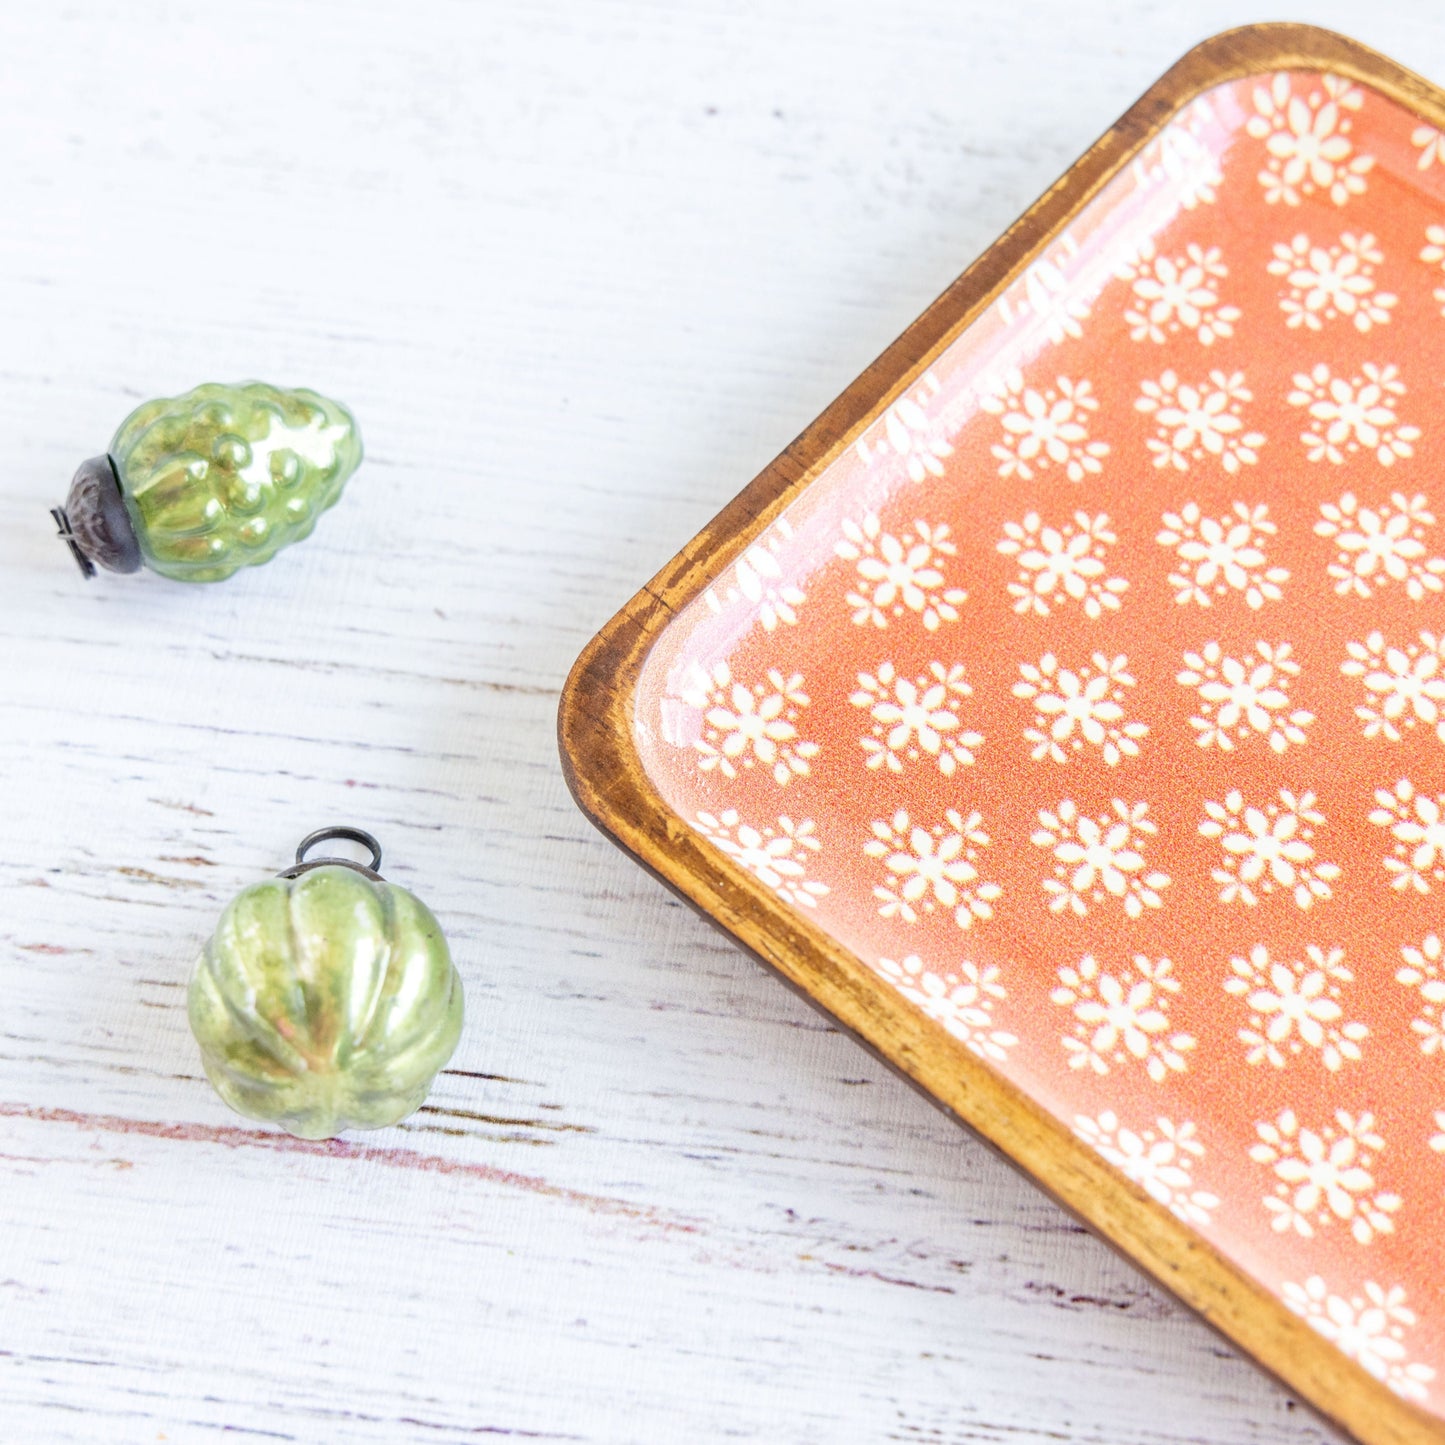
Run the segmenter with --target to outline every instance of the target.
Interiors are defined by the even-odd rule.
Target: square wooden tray
[[[1189,53],[794,443],[599,634],[568,679],[559,720],[564,767],[581,808],[619,843],[1317,1408],[1366,1443],[1445,1441],[1445,483],[1445,95],[1383,58],[1329,32],[1283,24],[1226,33]]]

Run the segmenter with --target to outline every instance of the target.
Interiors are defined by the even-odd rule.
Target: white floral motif
[[[1140,154],[1132,169],[1139,184],[1164,188],[1187,210],[1215,202],[1223,177],[1215,147],[1201,140],[1196,132],[1216,119],[1207,97],[1201,96],[1177,115]]]
[[[1226,595],[1230,590],[1242,592],[1249,607],[1255,610],[1282,597],[1281,585],[1290,578],[1287,568],[1267,565],[1265,542],[1277,532],[1265,504],[1233,503],[1232,514],[1217,518],[1203,515],[1200,506],[1191,500],[1177,513],[1164,513],[1157,542],[1175,549],[1179,562],[1185,564],[1167,579],[1176,590],[1176,601],[1182,605],[1192,602],[1208,608],[1215,597]]]
[[[1445,268],[1445,225],[1431,224],[1426,231],[1427,244],[1420,253],[1420,259],[1432,265],[1438,264]],[[1432,292],[1434,300],[1442,304],[1442,314],[1445,314],[1445,283]]]
[[[1039,514],[1031,511],[1021,523],[1005,522],[1003,539],[996,544],[999,553],[1018,558],[1019,578],[1007,586],[1016,613],[1048,616],[1052,609],[1070,601],[1078,603],[1087,617],[1097,619],[1107,610],[1117,610],[1128,583],[1123,577],[1107,576],[1106,553],[1116,540],[1107,515],[1076,512],[1071,521],[1057,527],[1043,524]]]
[[[1393,875],[1392,886],[1398,890],[1412,889],[1421,894],[1430,893],[1432,882],[1445,884],[1445,793],[1432,796],[1416,790],[1409,779],[1401,779],[1393,789],[1378,789],[1375,796],[1378,807],[1369,814],[1370,822],[1389,830],[1394,842],[1392,854],[1384,859],[1384,868]]]
[[[1125,969],[1118,975],[1102,972],[1096,959],[1087,954],[1077,966],[1063,966],[1059,971],[1060,985],[1050,993],[1055,1005],[1072,1009],[1074,1028],[1062,1041],[1071,1068],[1088,1068],[1101,1075],[1132,1061],[1142,1063],[1152,1082],[1163,1082],[1170,1072],[1186,1072],[1186,1054],[1194,1048],[1196,1040],[1184,1032],[1169,1032],[1170,997],[1181,992],[1169,958],[1153,960],[1142,954],[1132,958],[1132,973]]]
[[[1155,417],[1157,435],[1146,442],[1157,467],[1170,466],[1183,473],[1192,463],[1215,457],[1229,475],[1235,475],[1243,464],[1255,464],[1266,437],[1261,432],[1243,431],[1242,406],[1253,399],[1242,372],[1211,371],[1206,383],[1184,383],[1171,368],[1156,380],[1144,379],[1136,408]]]
[[[1178,1124],[1160,1116],[1154,1128],[1135,1130],[1124,1126],[1113,1111],[1107,1109],[1096,1117],[1076,1115],[1075,1133],[1152,1197],[1186,1222],[1201,1226],[1210,1224],[1220,1198],[1195,1187],[1193,1176],[1194,1164],[1205,1154],[1192,1121]]]
[[[1289,962],[1271,960],[1267,948],[1260,943],[1246,957],[1234,956],[1224,988],[1229,995],[1244,998],[1251,1011],[1250,1024],[1237,1035],[1248,1048],[1248,1062],[1284,1069],[1290,1057],[1298,1056],[1307,1048],[1317,1050],[1324,1066],[1336,1073],[1346,1061],[1360,1061],[1360,1044],[1370,1032],[1362,1022],[1346,1020],[1341,1000],[1342,986],[1354,982],[1354,973],[1343,964],[1343,949],[1308,946],[1304,959]]]
[[[1313,842],[1315,831],[1326,822],[1311,791],[1297,795],[1285,789],[1263,806],[1246,805],[1242,793],[1233,789],[1222,803],[1207,801],[1199,831],[1203,837],[1221,840],[1222,866],[1214,868],[1211,876],[1220,887],[1221,903],[1240,901],[1251,907],[1277,888],[1291,892],[1298,907],[1309,910],[1316,900],[1332,897],[1331,884],[1342,875],[1339,866],[1318,858]]]
[[[1227,657],[1217,642],[1210,641],[1199,652],[1184,653],[1186,668],[1177,675],[1178,683],[1199,689],[1201,712],[1190,719],[1199,746],[1227,751],[1254,736],[1265,738],[1274,752],[1282,753],[1292,744],[1299,746],[1307,742],[1305,730],[1315,719],[1310,712],[1290,708],[1288,684],[1301,670],[1293,658],[1291,644],[1257,642],[1254,656]]]
[[[1319,190],[1337,205],[1344,205],[1350,196],[1362,194],[1366,187],[1365,175],[1374,165],[1373,157],[1355,152],[1349,134],[1353,124],[1348,113],[1359,110],[1364,98],[1361,90],[1335,75],[1322,75],[1319,86],[1303,96],[1291,94],[1291,77],[1279,71],[1268,85],[1258,84],[1252,94],[1256,113],[1246,126],[1249,136],[1265,140],[1266,162],[1257,179],[1264,187],[1267,204],[1281,201],[1293,207]]]
[[[709,588],[705,595],[709,608],[716,613],[743,600],[757,608],[759,618],[765,631],[772,632],[781,624],[791,626],[797,624],[797,610],[806,600],[806,595],[785,570],[780,560],[793,536],[793,529],[787,519],[781,517],[767,531],[749,546],[733,566],[733,582],[719,595],[718,588]]]
[[[1406,1291],[1398,1286],[1387,1289],[1372,1281],[1364,1283],[1361,1293],[1348,1296],[1332,1294],[1322,1276],[1310,1276],[1303,1285],[1287,1282],[1282,1285],[1282,1295],[1289,1308],[1306,1319],[1313,1328],[1336,1345],[1346,1357],[1359,1363],[1368,1373],[1405,1398],[1423,1402],[1429,1398],[1428,1384],[1435,1378],[1435,1369],[1421,1362],[1409,1362],[1404,1342],[1406,1330],[1418,1322],[1415,1313],[1406,1306]]]
[[[1110,810],[1096,817],[1082,814],[1073,800],[1065,799],[1053,810],[1038,811],[1039,828],[1030,835],[1035,846],[1051,850],[1054,860],[1053,876],[1042,880],[1052,912],[1070,911],[1083,917],[1091,906],[1119,899],[1128,918],[1139,918],[1145,908],[1161,908],[1160,890],[1171,883],[1168,873],[1148,869],[1143,854],[1146,838],[1157,833],[1157,826],[1148,816],[1148,803],[1127,804],[1115,798]]]
[[[730,809],[717,815],[701,810],[696,814],[696,826],[707,839],[729,857],[755,874],[764,884],[790,903],[811,908],[830,891],[827,885],[807,878],[808,855],[822,850],[812,819],[794,821],[786,816],[779,816],[775,825],[758,829],[742,822],[737,811]]]
[[[1399,297],[1377,289],[1374,269],[1384,261],[1373,234],[1356,235],[1345,231],[1334,246],[1315,245],[1301,232],[1289,242],[1276,243],[1267,269],[1270,274],[1286,278],[1288,288],[1279,300],[1289,327],[1321,331],[1324,322],[1342,318],[1350,320],[1359,332],[1368,332],[1372,326],[1386,324]]]
[[[1057,346],[1067,338],[1078,339],[1083,335],[1081,323],[1090,316],[1090,308],[1069,276],[1068,267],[1080,249],[1071,234],[1065,231],[1055,249],[1029,265],[1018,282],[1000,300],[1000,313],[1007,326],[1032,317],[1049,341]]]
[[[1430,1147],[1434,1152],[1445,1153],[1445,1112],[1437,1111],[1434,1115],[1434,1125],[1439,1132],[1432,1136],[1430,1142]]]
[[[1315,534],[1335,539],[1339,554],[1328,570],[1338,594],[1367,598],[1390,582],[1401,582],[1411,600],[1422,601],[1428,593],[1445,592],[1445,556],[1429,557],[1425,534],[1436,522],[1425,496],[1393,493],[1389,503],[1371,507],[1361,506],[1353,492],[1346,492],[1337,504],[1321,503],[1322,519],[1314,525]]]
[[[1401,741],[1403,731],[1413,730],[1419,723],[1434,729],[1440,741],[1445,744],[1445,635],[1422,631],[1417,641],[1398,646],[1388,645],[1381,631],[1371,632],[1363,642],[1347,642],[1348,657],[1342,665],[1343,674],[1361,679],[1368,701],[1354,709],[1367,738],[1383,737],[1390,741]]]
[[[729,780],[760,763],[780,787],[795,777],[809,774],[809,760],[818,755],[818,744],[801,739],[795,723],[809,702],[800,673],[786,676],[776,668],[769,671],[765,680],[750,687],[734,679],[727,661],[719,661],[709,673],[694,663],[690,680],[682,695],[685,702],[703,711],[703,734],[693,743],[700,755],[699,766],[702,771],[716,770]]]
[[[1131,281],[1135,305],[1123,314],[1133,340],[1162,343],[1171,335],[1183,331],[1193,334],[1202,345],[1210,345],[1216,338],[1233,336],[1233,324],[1241,315],[1238,307],[1221,304],[1217,283],[1229,274],[1219,248],[1190,243],[1182,256],[1159,256],[1152,241],[1144,241],[1135,258],[1118,269],[1118,279]]]
[[[884,767],[895,774],[903,771],[905,761],[915,762],[924,757],[933,758],[942,776],[951,777],[958,767],[974,763],[975,750],[983,744],[982,734],[962,728],[956,709],[957,703],[973,694],[961,664],[930,663],[924,673],[913,679],[899,676],[893,663],[885,660],[874,674],[858,673],[859,688],[849,696],[854,706],[869,709],[874,725],[870,735],[860,739],[869,769]]]
[[[1429,169],[1438,158],[1445,165],[1445,133],[1433,127],[1422,124],[1413,131],[1411,137],[1411,143],[1422,150],[1417,162],[1417,168],[1421,170]]]
[[[927,476],[939,477],[944,475],[943,461],[954,452],[937,423],[929,417],[927,409],[940,392],[940,384],[931,370],[922,377],[919,385],[888,408],[882,422],[882,432],[870,446],[866,436],[858,441],[857,450],[865,464],[890,453],[902,458],[911,481],[922,482]]]
[[[1396,974],[1397,983],[1419,990],[1421,1011],[1411,1023],[1411,1030],[1420,1037],[1420,1050],[1427,1056],[1445,1056],[1445,946],[1437,933],[1428,934],[1418,947],[1406,946],[1401,951],[1406,964]]]
[[[948,808],[942,822],[929,829],[911,821],[908,813],[901,809],[888,820],[874,820],[865,855],[883,861],[887,879],[873,890],[881,916],[916,924],[920,913],[931,914],[939,907],[951,910],[960,929],[969,929],[975,921],[993,918],[993,905],[1003,892],[997,884],[982,880],[978,867],[982,851],[991,842],[978,811],[966,815]]]
[[[959,607],[968,597],[964,589],[945,586],[944,559],[957,555],[947,525],[914,521],[913,529],[898,536],[883,532],[878,517],[870,512],[860,524],[848,519],[842,523],[843,539],[835,544],[836,554],[856,563],[860,584],[845,597],[854,610],[853,623],[885,628],[890,618],[900,618],[908,611],[918,614],[926,630],[935,632],[943,621],[957,621]]]
[[[933,971],[916,955],[910,955],[897,962],[885,957],[878,960],[876,971],[895,986],[899,993],[914,1003],[974,1053],[996,1062],[1004,1062],[1018,1041],[1016,1035],[998,1027],[994,1015],[995,1006],[1008,998],[996,965],[979,966],[965,960],[955,970]]]
[[[1294,388],[1287,396],[1291,405],[1306,407],[1314,426],[1300,435],[1310,461],[1326,460],[1336,465],[1363,449],[1373,454],[1383,467],[1414,454],[1413,444],[1422,435],[1419,427],[1399,422],[1393,402],[1406,393],[1396,366],[1364,362],[1361,375],[1348,379],[1332,375],[1329,365],[1320,361],[1308,372],[1293,375]]]
[[[1058,466],[1072,482],[1101,471],[1101,458],[1110,452],[1107,443],[1089,440],[1088,417],[1099,405],[1088,381],[1057,377],[1054,387],[1028,387],[1019,369],[1011,369],[978,403],[985,412],[1001,417],[1002,441],[991,446],[992,454],[999,463],[999,476],[1032,480],[1036,474]]]
[[[1305,1239],[1337,1222],[1347,1223],[1356,1242],[1363,1245],[1394,1231],[1392,1216],[1403,1203],[1397,1194],[1377,1190],[1373,1167],[1385,1145],[1371,1113],[1351,1114],[1343,1110],[1336,1111],[1331,1122],[1315,1129],[1302,1126],[1294,1110],[1285,1108],[1274,1121],[1257,1124],[1258,1143],[1250,1148],[1250,1158],[1259,1164],[1271,1166],[1277,1183],[1263,1202],[1276,1232],[1293,1231]]]
[[[1086,746],[1097,748],[1108,766],[1116,766],[1122,758],[1138,756],[1140,739],[1148,733],[1147,724],[1128,720],[1124,705],[1127,689],[1134,687],[1136,679],[1127,671],[1127,657],[1094,653],[1091,664],[1074,669],[1062,667],[1054,653],[1045,653],[1037,664],[1020,664],[1021,680],[1013,685],[1013,695],[1034,701],[1034,725],[1024,731],[1025,740],[1032,744],[1032,759],[1063,763]]]

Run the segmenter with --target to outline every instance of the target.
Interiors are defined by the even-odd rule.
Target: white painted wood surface
[[[584,824],[562,786],[552,736],[559,682],[586,638],[1192,41],[1260,13],[1232,0],[916,0],[908,6],[755,0],[252,0],[246,6],[134,0],[124,6],[9,4],[0,16],[0,880],[0,1442],[464,1442],[493,1436],[595,1442],[1106,1442],[1110,1445],[1304,1445],[1333,1438],[1279,1390],[692,915]],[[360,822],[384,838],[390,875],[420,891],[449,928],[469,992],[469,1030],[427,1109],[404,1127],[338,1145],[304,1146],[229,1116],[202,1081],[183,1015],[188,962],[227,896],[283,863],[300,834],[334,819]],[[83,585],[44,513],[137,398],[250,375],[320,387],[353,403],[369,442],[367,466],[306,547],[214,590],[117,577]],[[1309,15],[1444,78],[1445,24],[1437,2],[1315,0]]]

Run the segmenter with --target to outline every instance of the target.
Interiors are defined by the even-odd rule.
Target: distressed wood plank
[[[1332,1438],[1272,1385],[672,900],[584,825],[561,784],[552,737],[560,679],[587,637],[1187,45],[1251,14],[1243,5],[919,3],[896,15],[858,0],[730,3],[258,0],[244,11],[143,0],[126,7],[13,7],[0,23],[4,471],[0,471],[0,884],[0,1435],[7,1440],[432,1442],[507,1437],[598,1442],[705,1440],[1317,1445]],[[205,1089],[183,1019],[188,960],[229,894],[285,861],[301,833],[340,817],[379,833],[392,877],[419,890],[447,925],[468,987],[471,1025],[427,1109],[400,1128],[335,1146],[304,1146],[235,1121]],[[356,407],[370,454],[349,495],[304,548],[215,590],[119,578],[82,586],[43,512],[139,397],[249,373],[322,387]],[[1424,1],[1371,11],[1320,0],[1311,16],[1445,76],[1445,21]]]

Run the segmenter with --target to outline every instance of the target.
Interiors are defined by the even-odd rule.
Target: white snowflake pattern
[[[1034,701],[1034,725],[1024,730],[1024,737],[1032,746],[1031,758],[1065,764],[1071,755],[1089,747],[1096,748],[1108,766],[1117,766],[1123,758],[1139,756],[1139,741],[1149,733],[1146,723],[1128,719],[1125,706],[1127,692],[1137,681],[1128,671],[1127,656],[1095,653],[1090,663],[1074,668],[1063,667],[1054,653],[1045,653],[1037,664],[1021,663],[1022,680],[1013,685],[1014,696]]]
[[[1305,407],[1314,426],[1300,435],[1310,461],[1326,460],[1337,465],[1362,450],[1373,454],[1382,466],[1392,466],[1397,459],[1411,457],[1422,431],[1416,426],[1399,422],[1394,403],[1406,390],[1396,366],[1364,362],[1360,374],[1349,379],[1333,375],[1328,364],[1319,362],[1308,372],[1296,373],[1287,399],[1291,405]]]
[[[886,628],[890,618],[900,618],[910,611],[919,616],[926,630],[935,632],[943,622],[956,621],[967,593],[960,588],[946,586],[944,562],[957,554],[947,525],[914,521],[913,529],[899,535],[883,532],[879,517],[870,513],[859,523],[848,519],[842,523],[843,538],[834,545],[837,555],[856,564],[860,584],[846,595],[854,624]]]
[[[940,907],[951,911],[960,929],[968,929],[977,921],[994,917],[993,905],[1002,895],[1001,887],[981,877],[979,864],[990,839],[979,813],[947,809],[941,822],[930,829],[912,822],[908,813],[901,809],[888,819],[872,822],[872,837],[863,848],[866,855],[883,862],[886,872],[885,882],[873,888],[881,916],[911,924]]]
[[[682,700],[703,713],[703,733],[695,742],[701,771],[716,770],[729,780],[759,764],[783,787],[795,776],[807,776],[811,760],[819,754],[819,745],[801,738],[796,725],[803,709],[810,705],[801,674],[784,675],[780,670],[770,669],[764,681],[749,686],[734,678],[728,663],[720,660],[709,672],[694,663]]]
[[[1225,655],[1219,643],[1210,641],[1197,652],[1184,653],[1185,669],[1176,675],[1180,684],[1198,689],[1201,708],[1190,720],[1200,747],[1232,751],[1238,743],[1257,737],[1266,739],[1273,752],[1282,753],[1291,745],[1302,746],[1306,741],[1306,729],[1314,720],[1314,714],[1290,707],[1289,682],[1300,674],[1289,643],[1257,642],[1254,654],[1238,658]]]
[[[1006,1062],[1009,1051],[1019,1042],[1016,1036],[999,1026],[994,1016],[996,1006],[1008,998],[997,966],[980,966],[966,960],[955,969],[933,970],[918,955],[910,955],[897,962],[885,957],[879,959],[875,970],[901,993],[974,1053],[993,1062]]]
[[[794,535],[787,518],[779,518],[767,531],[750,545],[733,565],[731,582],[723,589],[709,588],[705,595],[708,607],[715,613],[721,613],[725,608],[745,603],[754,607],[765,631],[772,632],[780,625],[794,626],[798,621],[797,611],[807,599],[791,571],[785,569],[786,550]]]
[[[1139,953],[1119,975],[1103,972],[1094,956],[1086,954],[1078,965],[1059,968],[1059,985],[1050,993],[1053,1004],[1072,1010],[1074,1024],[1062,1041],[1071,1068],[1088,1068],[1100,1076],[1131,1062],[1141,1063],[1152,1082],[1162,1083],[1171,1072],[1184,1073],[1196,1041],[1190,1034],[1169,1030],[1170,999],[1181,991],[1169,958],[1154,960]]]
[[[1338,594],[1367,598],[1391,582],[1402,583],[1410,599],[1420,602],[1428,594],[1445,592],[1445,556],[1430,556],[1425,534],[1437,521],[1424,494],[1392,493],[1389,503],[1362,507],[1354,493],[1346,492],[1337,504],[1321,503],[1321,520],[1315,523],[1315,534],[1336,540],[1337,558],[1327,567]]]
[[[1433,728],[1440,741],[1445,744],[1445,633],[1419,632],[1418,641],[1391,646],[1380,631],[1371,632],[1363,642],[1347,642],[1348,656],[1341,669],[1346,676],[1359,678],[1368,700],[1354,709],[1367,738],[1382,737],[1390,741],[1400,741],[1404,733],[1423,724],[1427,730]]]
[[[1345,966],[1343,949],[1308,946],[1304,959],[1289,961],[1271,959],[1267,947],[1259,943],[1247,957],[1235,956],[1223,988],[1231,996],[1243,998],[1251,1011],[1249,1026],[1239,1031],[1238,1037],[1247,1047],[1250,1065],[1267,1064],[1280,1070],[1306,1049],[1314,1049],[1329,1072],[1338,1072],[1345,1062],[1358,1062],[1362,1056],[1360,1045],[1370,1032],[1364,1023],[1346,1019],[1342,999],[1344,987],[1354,981],[1353,972]]]
[[[951,777],[958,767],[972,764],[984,739],[980,733],[964,728],[956,710],[959,702],[973,694],[961,663],[947,666],[938,661],[930,662],[923,673],[911,679],[900,675],[892,661],[884,661],[874,673],[858,673],[859,688],[849,696],[853,706],[867,709],[874,724],[869,735],[860,739],[868,768],[901,773],[906,763],[930,758],[944,777]]]
[[[1375,1163],[1385,1144],[1371,1112],[1354,1115],[1342,1109],[1335,1112],[1332,1121],[1315,1129],[1302,1125],[1294,1109],[1284,1109],[1274,1121],[1256,1125],[1258,1141],[1249,1151],[1253,1162],[1271,1167],[1277,1183],[1263,1201],[1275,1232],[1293,1232],[1307,1239],[1337,1223],[1347,1224],[1355,1241],[1363,1246],[1394,1230],[1393,1216],[1403,1202],[1398,1195],[1376,1189]]]
[[[1260,432],[1244,430],[1242,409],[1253,397],[1242,372],[1210,371],[1207,381],[1195,384],[1182,381],[1173,369],[1168,369],[1156,380],[1144,379],[1136,408],[1154,417],[1157,434],[1146,442],[1156,467],[1170,466],[1182,472],[1212,456],[1229,475],[1237,474],[1243,464],[1255,464],[1266,437]]]
[[[1374,235],[1344,232],[1334,246],[1312,244],[1307,235],[1299,232],[1290,242],[1275,243],[1268,273],[1285,278],[1288,288],[1279,299],[1289,327],[1320,331],[1327,320],[1348,319],[1360,333],[1387,323],[1399,297],[1378,289],[1374,271],[1384,260]]]
[[[1429,1398],[1429,1384],[1435,1379],[1435,1370],[1422,1362],[1410,1362],[1405,1344],[1406,1331],[1418,1323],[1415,1313],[1406,1306],[1407,1292],[1400,1286],[1386,1288],[1372,1281],[1365,1282],[1360,1292],[1349,1295],[1333,1294],[1323,1277],[1314,1274],[1302,1284],[1284,1282],[1281,1292],[1287,1306],[1352,1360],[1404,1398],[1422,1402]]]
[[[1031,834],[1034,845],[1051,851],[1054,861],[1052,875],[1041,882],[1052,912],[1070,911],[1082,917],[1094,906],[1117,899],[1130,919],[1140,918],[1145,908],[1161,908],[1160,891],[1172,881],[1167,873],[1147,866],[1143,852],[1147,838],[1157,833],[1157,826],[1149,816],[1147,802],[1129,804],[1115,798],[1109,810],[1097,816],[1084,815],[1071,799],[1064,799],[1055,809],[1038,811],[1039,828]]]
[[[1445,1056],[1445,946],[1439,934],[1431,933],[1424,938],[1419,946],[1404,946],[1401,951],[1405,964],[1396,974],[1397,983],[1418,990],[1421,1003],[1420,1013],[1411,1021],[1411,1030],[1419,1037],[1421,1052],[1427,1056]]]
[[[944,475],[944,460],[954,454],[940,423],[930,417],[928,409],[940,393],[941,386],[931,369],[923,375],[919,384],[888,408],[882,420],[881,432],[870,441],[866,435],[857,442],[857,452],[865,465],[891,453],[902,459],[909,477],[915,482]]]
[[[1218,1196],[1196,1187],[1193,1175],[1194,1168],[1205,1152],[1194,1123],[1187,1121],[1177,1124],[1165,1117],[1158,1118],[1153,1128],[1133,1129],[1123,1125],[1113,1110],[1105,1110],[1096,1117],[1077,1115],[1074,1132],[1106,1160],[1182,1220],[1198,1226],[1207,1226],[1220,1202]]]
[[[787,902],[812,909],[830,890],[826,884],[807,878],[809,855],[819,853],[821,846],[813,819],[794,821],[786,816],[777,817],[776,824],[759,829],[743,822],[735,809],[715,814],[700,810],[695,817],[698,830],[723,853],[750,871]]]
[[[1072,520],[1059,526],[1045,525],[1037,512],[1030,512],[1021,523],[1005,522],[1003,538],[997,543],[998,552],[1018,559],[1019,577],[1007,585],[1015,613],[1048,616],[1053,609],[1068,602],[1077,603],[1088,618],[1097,620],[1106,611],[1118,610],[1129,582],[1120,576],[1108,576],[1107,551],[1117,540],[1106,514],[1075,513]]]
[[[1401,779],[1393,789],[1378,789],[1374,797],[1378,806],[1368,815],[1371,822],[1388,830],[1394,842],[1391,854],[1384,859],[1384,867],[1392,876],[1392,887],[1402,891],[1412,889],[1421,894],[1429,894],[1432,883],[1445,883],[1445,793],[1434,795],[1417,791],[1410,779]]]
[[[1206,516],[1196,502],[1190,501],[1177,512],[1164,513],[1157,542],[1174,550],[1181,566],[1168,577],[1179,604],[1195,603],[1205,607],[1231,591],[1242,592],[1249,608],[1259,610],[1265,602],[1281,600],[1281,586],[1291,575],[1285,567],[1268,565],[1264,546],[1278,531],[1265,504],[1234,503],[1230,514],[1220,517]]]
[[[1318,858],[1313,839],[1326,820],[1316,807],[1316,794],[1307,791],[1297,796],[1286,789],[1262,806],[1247,804],[1240,790],[1232,790],[1222,803],[1205,801],[1205,818],[1198,827],[1202,836],[1220,841],[1222,864],[1212,870],[1212,878],[1220,887],[1220,900],[1226,904],[1238,901],[1252,907],[1277,889],[1290,893],[1298,907],[1304,910],[1333,895],[1331,886],[1343,873],[1338,865]]]
[[[1445,270],[1445,225],[1432,224],[1426,228],[1427,243],[1420,253],[1420,260],[1432,265],[1439,265]],[[1433,291],[1433,299],[1442,305],[1442,314],[1445,314],[1445,283]]]
[[[1119,267],[1117,278],[1131,282],[1134,304],[1123,313],[1133,340],[1163,343],[1172,335],[1186,331],[1207,347],[1217,338],[1233,336],[1233,324],[1240,319],[1240,308],[1221,302],[1218,283],[1229,274],[1219,248],[1190,243],[1182,256],[1159,256],[1153,241],[1144,241],[1134,259]]]
[[[1319,76],[1319,85],[1302,95],[1292,93],[1290,74],[1278,71],[1268,84],[1256,85],[1253,94],[1255,112],[1246,125],[1248,135],[1265,141],[1266,160],[1257,178],[1265,190],[1265,202],[1298,206],[1303,199],[1320,191],[1338,206],[1366,189],[1365,175],[1373,168],[1373,157],[1355,151],[1350,135],[1352,127],[1351,113],[1359,110],[1363,102],[1363,91],[1338,76]]]
[[[1089,417],[1100,405],[1088,381],[1059,376],[1053,386],[1029,387],[1018,369],[1011,369],[980,398],[979,405],[986,412],[1001,418],[1002,440],[992,445],[991,452],[999,464],[999,476],[1032,480],[1036,474],[1057,466],[1074,483],[1101,471],[1101,459],[1109,453],[1108,444],[1089,438]]]

